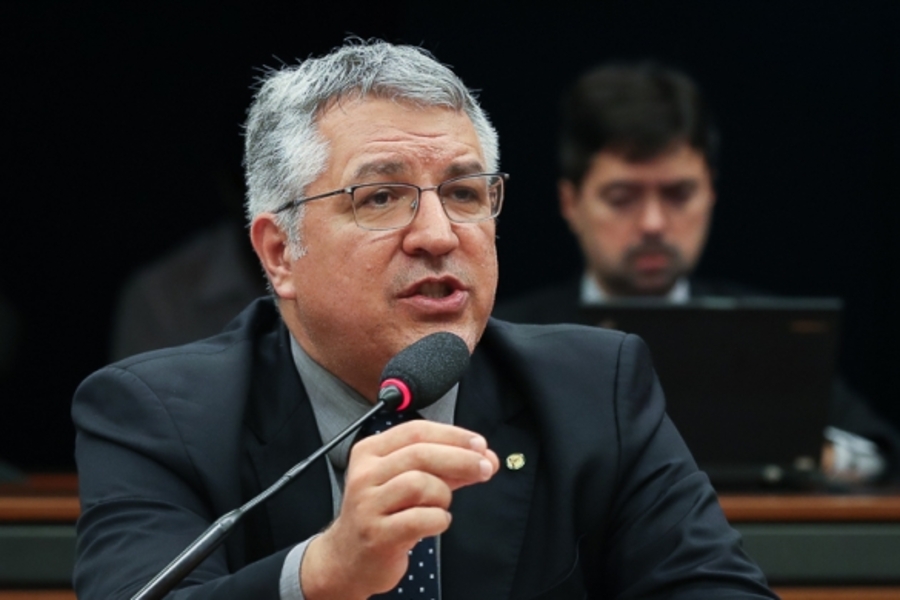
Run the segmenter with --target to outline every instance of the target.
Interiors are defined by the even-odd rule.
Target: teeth
[[[451,292],[449,288],[446,284],[437,282],[430,282],[422,284],[419,288],[419,294],[433,298],[441,298],[450,294]]]

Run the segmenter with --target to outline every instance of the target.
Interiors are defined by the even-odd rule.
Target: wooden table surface
[[[818,494],[722,494],[719,501],[728,519],[733,523],[772,522],[900,522],[900,489],[892,494],[844,495]],[[77,495],[77,476],[73,474],[37,474],[28,476],[24,482],[12,484],[0,484],[0,521],[10,523],[33,522],[75,522],[80,511]],[[900,587],[783,587],[775,589],[783,600],[900,600]],[[0,600],[75,600],[75,594],[68,590],[34,590],[26,591],[0,590]]]
[[[820,494],[726,494],[720,495],[720,503],[730,522],[867,522],[877,521],[900,522],[900,489],[891,494],[846,495]],[[75,522],[80,511],[77,495],[77,475],[68,473],[31,475],[22,483],[0,484],[0,521]]]
[[[892,494],[874,495],[840,495],[826,494],[790,495],[763,494],[753,495],[733,495],[723,494],[720,498],[720,503],[730,522],[868,522],[878,521],[900,522],[900,490]]]
[[[29,475],[24,482],[0,484],[0,521],[5,522],[75,522],[80,512],[80,508],[77,493],[77,475],[69,473],[63,474],[41,474]]]

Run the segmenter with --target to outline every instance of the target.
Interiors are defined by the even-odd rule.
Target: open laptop
[[[696,460],[719,489],[770,487],[806,487],[817,482],[818,466],[833,384],[842,304],[839,299],[769,298],[703,298],[679,305],[650,300],[582,307],[584,322],[640,335],[648,344],[666,397],[668,413],[687,443]]]

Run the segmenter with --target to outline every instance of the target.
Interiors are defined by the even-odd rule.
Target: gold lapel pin
[[[526,462],[524,454],[520,453],[513,453],[506,457],[505,463],[507,468],[514,471],[522,469],[525,465]]]

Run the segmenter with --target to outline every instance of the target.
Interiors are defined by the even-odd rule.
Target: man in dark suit
[[[283,492],[252,512],[225,545],[188,576],[172,598],[286,598],[361,600],[382,592],[393,598],[489,599],[674,598],[772,598],[757,567],[741,552],[739,536],[727,525],[711,488],[665,414],[663,397],[643,344],[633,336],[573,326],[523,326],[489,320],[497,279],[494,219],[502,208],[504,175],[497,172],[497,136],[481,109],[453,73],[418,49],[381,43],[351,43],[326,56],[269,74],[256,95],[247,123],[246,158],[251,239],[276,297],[255,302],[220,335],[191,345],[134,356],[95,373],[80,386],[73,403],[81,497],[75,586],[81,599],[130,597],[217,517],[250,499],[359,415],[376,399],[382,367],[400,350],[429,333],[447,330],[463,338],[473,356],[461,382],[414,420],[335,449]],[[425,545],[432,550],[424,561],[408,559]],[[423,596],[425,581],[437,581],[437,592]]]
[[[581,306],[601,304],[611,299],[654,298],[679,304],[705,296],[749,297],[764,294],[731,282],[706,281],[692,276],[705,245],[716,200],[714,183],[719,137],[707,106],[696,84],[683,73],[651,63],[603,65],[582,75],[563,98],[559,156],[561,175],[558,190],[561,213],[580,244],[586,267],[581,278],[532,292],[499,305],[493,315],[517,323],[585,323]],[[836,428],[827,429],[826,470],[836,481],[870,481],[889,474],[900,479],[900,434],[885,420],[877,416],[864,399],[841,381],[835,384],[831,419]]]

